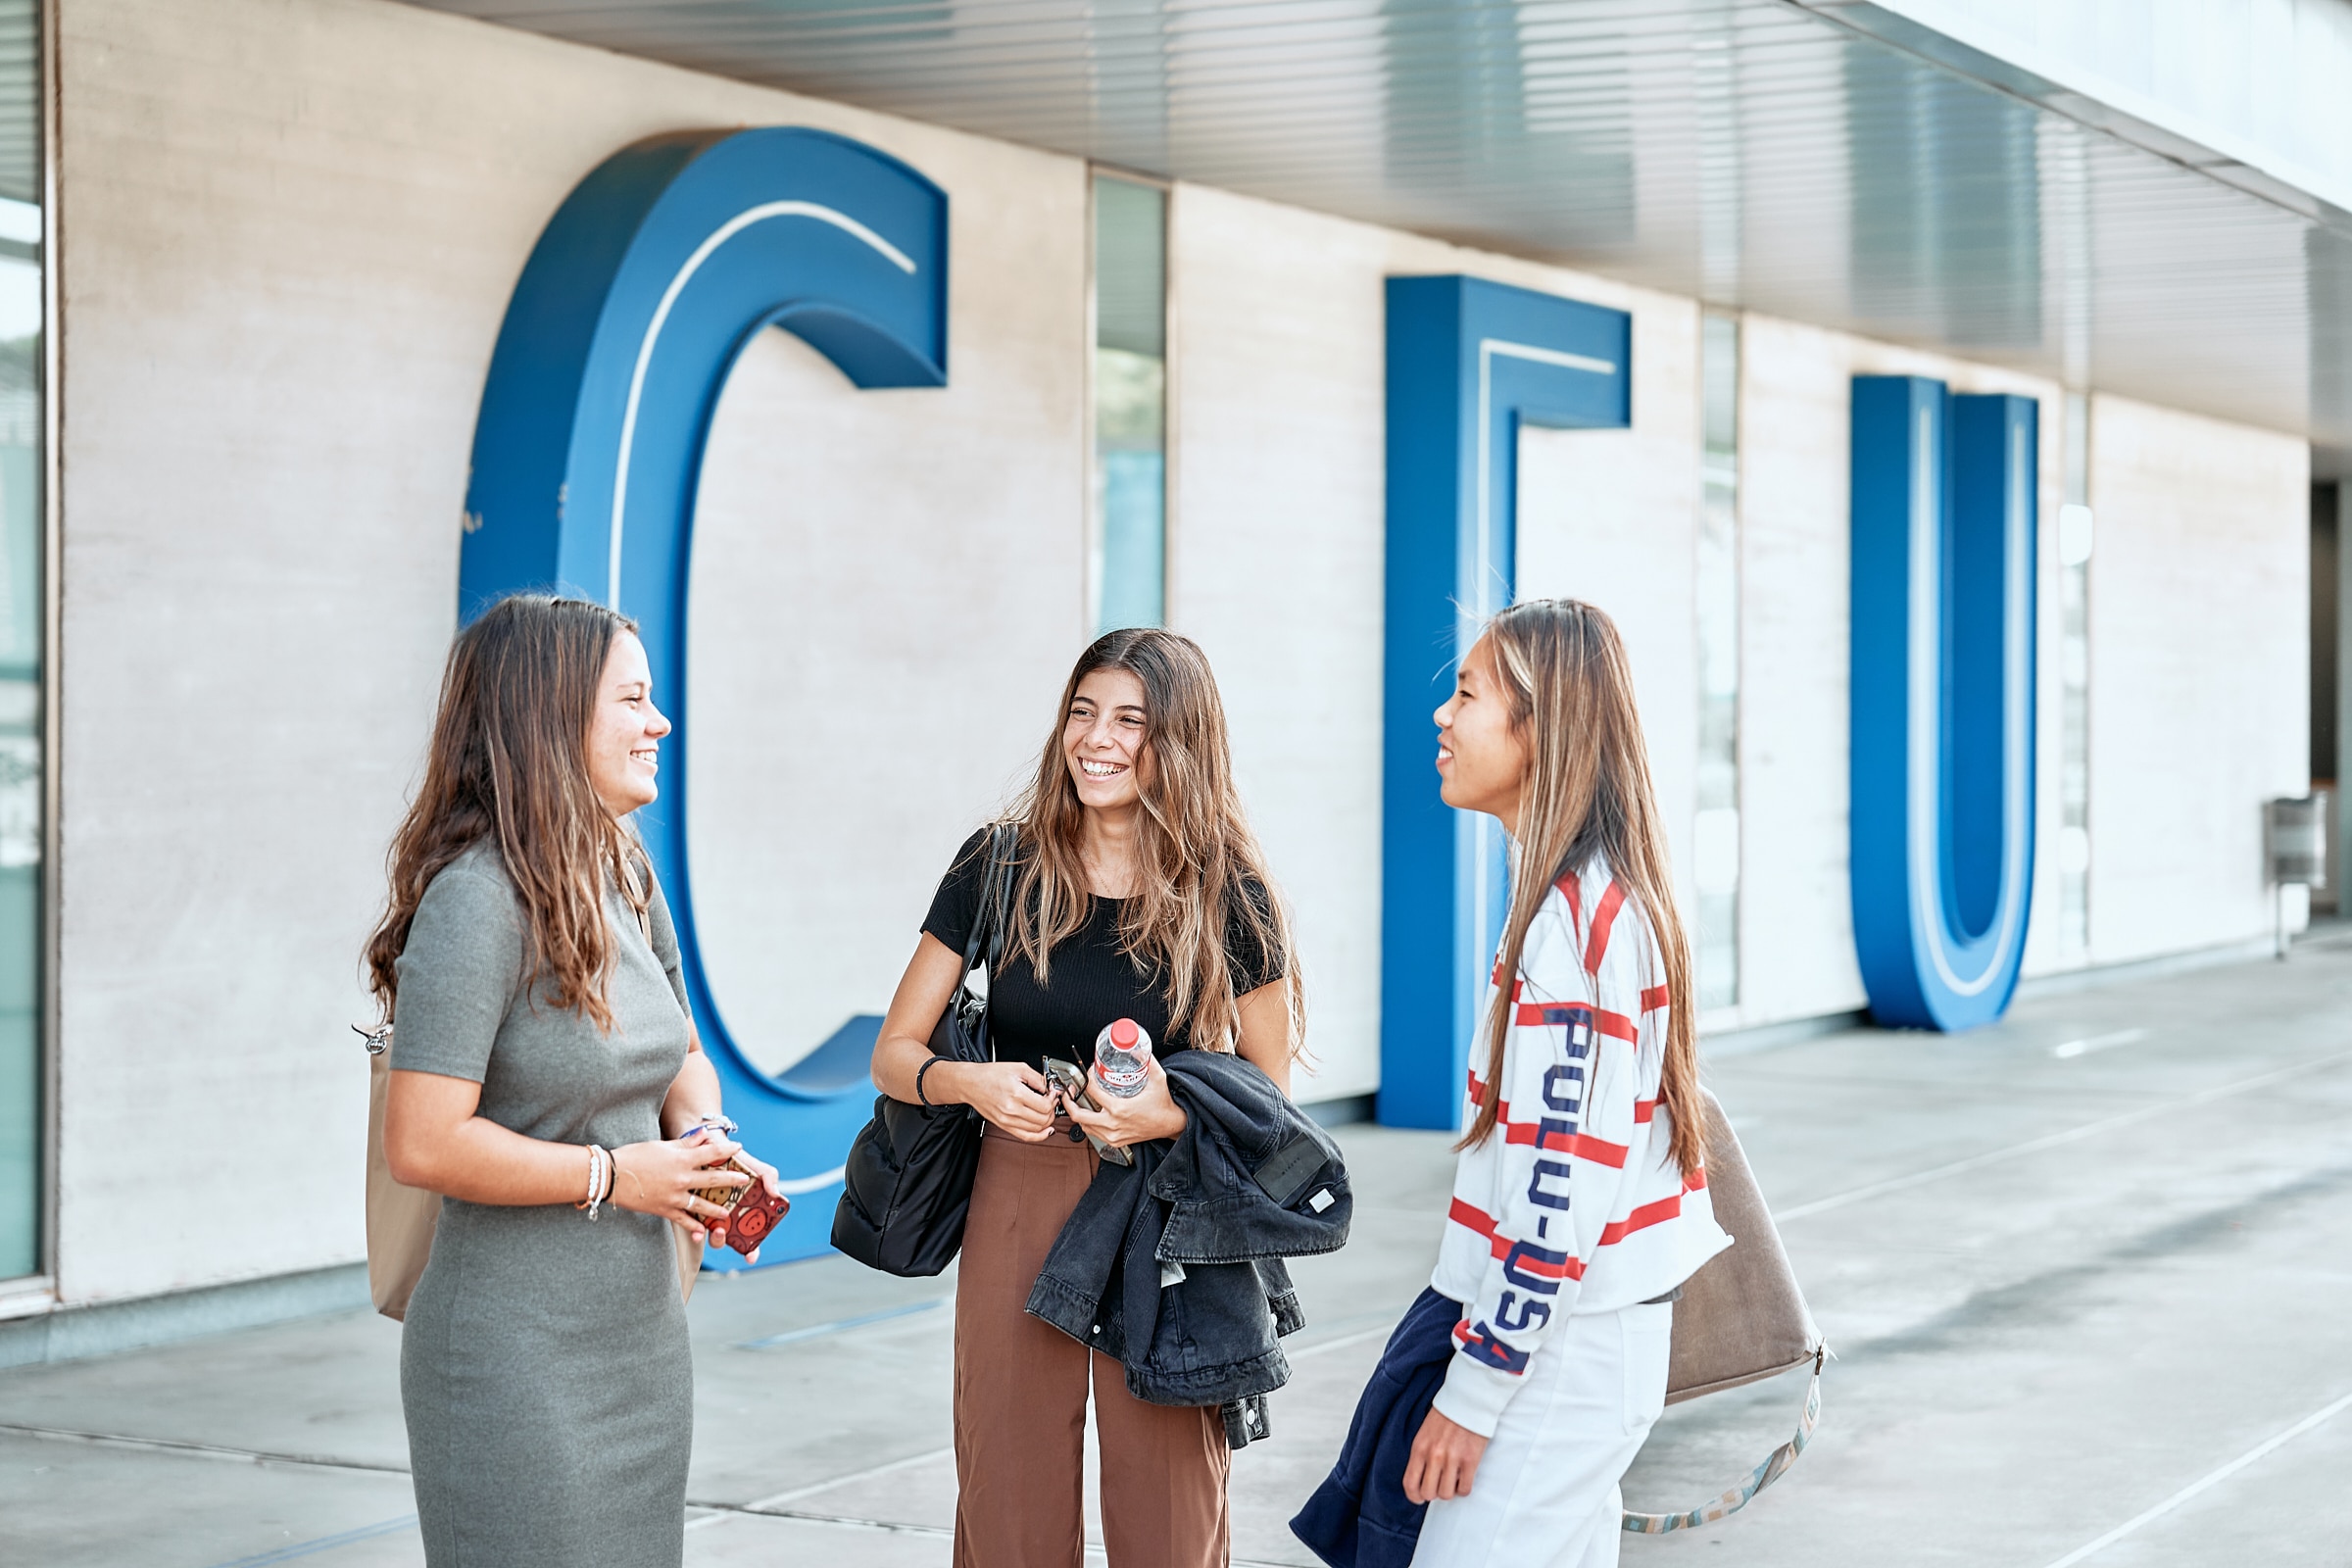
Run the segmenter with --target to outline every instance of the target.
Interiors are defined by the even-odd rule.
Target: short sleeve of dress
[[[1289,971],[1289,956],[1260,938],[1260,922],[1272,927],[1273,895],[1263,882],[1251,877],[1242,881],[1233,906],[1228,912],[1225,949],[1234,994],[1241,997],[1283,978]]]
[[[982,829],[965,840],[941,882],[921,929],[960,956],[978,916],[979,896],[986,869],[987,829]]]
[[[396,1027],[391,1048],[391,1067],[481,1082],[486,1074],[494,1041],[520,985],[523,948],[520,914],[513,889],[500,874],[455,862],[438,872],[417,905],[404,950],[397,961]]]

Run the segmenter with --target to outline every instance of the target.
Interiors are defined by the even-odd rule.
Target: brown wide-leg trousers
[[[1152,1405],[1127,1393],[1120,1364],[1024,1312],[1026,1300],[1053,1244],[1093,1175],[1097,1160],[1088,1146],[1058,1136],[1039,1146],[989,1131],[983,1142],[959,1266],[956,1320],[955,1443],[959,1486],[954,1559],[956,1568],[1082,1568],[1084,1424],[1091,1382],[1101,1446],[1102,1522],[1110,1568],[1221,1568],[1230,1561],[1227,1488],[1231,1455],[1215,1409]]]

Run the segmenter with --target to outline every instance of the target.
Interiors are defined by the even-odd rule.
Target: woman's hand
[[[1435,1500],[1458,1498],[1470,1494],[1473,1478],[1490,1440],[1455,1423],[1433,1407],[1417,1433],[1402,1480],[1408,1500],[1417,1505]]]
[[[713,1169],[738,1152],[740,1147],[714,1132],[699,1129],[678,1140],[643,1142],[612,1151],[614,1172],[610,1201],[622,1208],[655,1215],[685,1225],[695,1240],[706,1240],[713,1221],[723,1221],[726,1210],[716,1203],[693,1196],[693,1189],[748,1186],[754,1178],[736,1171]]]
[[[749,1168],[771,1196],[782,1197],[778,1174],[773,1166],[739,1148],[734,1157],[735,1163]],[[727,1226],[722,1218],[710,1227],[710,1245],[716,1247],[726,1246]],[[747,1263],[758,1263],[760,1249],[756,1249],[746,1256]]]
[[[1180,1136],[1188,1122],[1186,1112],[1173,1101],[1162,1066],[1155,1056],[1147,1057],[1147,1082],[1135,1096],[1123,1099],[1109,1094],[1097,1076],[1090,1073],[1089,1090],[1099,1108],[1092,1110],[1064,1100],[1064,1107],[1072,1121],[1107,1145],[1117,1147]]]
[[[960,1102],[970,1105],[987,1121],[1012,1137],[1034,1143],[1043,1143],[1054,1134],[1054,1101],[1050,1085],[1040,1072],[1021,1061],[977,1063],[943,1061],[924,1077],[923,1089],[934,1103]]]

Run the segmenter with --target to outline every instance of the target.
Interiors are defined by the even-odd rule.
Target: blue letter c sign
[[[1950,396],[1943,383],[1920,377],[1856,376],[1852,391],[1850,824],[1852,907],[1858,956],[1873,1015],[1882,1025],[1958,1030],[1998,1019],[2014,994],[2027,932],[2034,858],[2036,403],[2015,395]]]
[[[822,352],[858,388],[944,386],[947,373],[948,198],[936,185],[894,158],[815,129],[771,128],[660,136],[615,154],[585,178],[549,220],[520,276],[496,343],[477,423],[460,577],[462,618],[513,590],[559,588],[612,604],[635,617],[676,730],[669,743],[663,800],[640,813],[642,832],[673,908],[693,1013],[748,1147],[778,1164],[797,1206],[763,1250],[763,1262],[823,1250],[844,1152],[866,1113],[866,1040],[850,1039],[776,1079],[756,1068],[730,1035],[706,976],[698,943],[685,833],[690,729],[686,650],[688,565],[698,478],[711,416],[737,356],[759,330],[780,324]],[[741,1264],[732,1252],[711,1254],[714,1267]]]

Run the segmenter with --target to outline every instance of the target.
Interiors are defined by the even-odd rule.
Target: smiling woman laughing
[[[1150,1404],[1129,1394],[1120,1364],[1024,1311],[1033,1283],[1098,1164],[1087,1141],[1057,1118],[1057,1097],[1042,1070],[1047,1057],[1091,1064],[1098,1033],[1122,1017],[1142,1026],[1159,1055],[1196,1049],[1238,1053],[1285,1090],[1301,1036],[1300,984],[1288,923],[1235,786],[1223,709],[1206,658],[1191,640],[1157,629],[1109,632],[1087,649],[1072,671],[1034,780],[1007,819],[1018,830],[1011,903],[1000,962],[988,978],[992,1062],[935,1059],[926,1042],[959,982],[966,940],[979,917],[990,831],[968,839],[945,877],[876,1044],[874,1082],[903,1102],[969,1103],[986,1121],[957,1279],[955,1387],[958,1566],[1077,1562],[1082,1552],[1082,1441],[1091,1379],[1102,1446],[1103,1537],[1112,1568],[1204,1568],[1227,1561],[1229,1449],[1217,1408]],[[1074,1114],[1111,1148],[1178,1136],[1188,1123],[1155,1058],[1140,1092]]]

